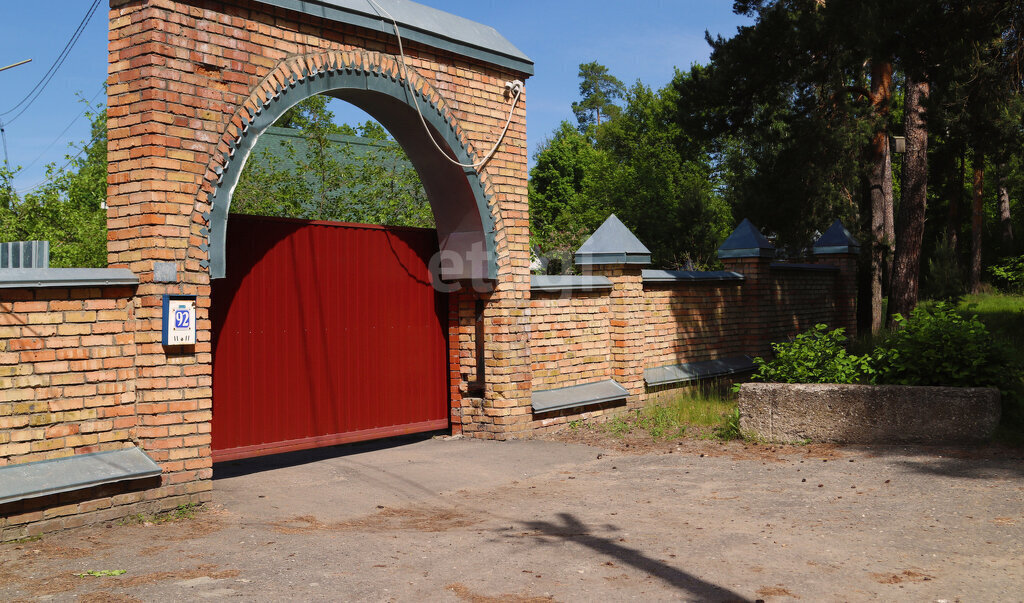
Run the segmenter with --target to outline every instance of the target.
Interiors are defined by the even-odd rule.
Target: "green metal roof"
[[[511,69],[526,75],[533,75],[533,62],[494,28],[409,0],[375,0],[397,21],[402,38],[435,48]],[[393,36],[394,28],[390,19],[368,0],[259,0],[263,3],[338,22],[359,26]]]
[[[277,168],[285,171],[294,172],[299,170],[298,164],[294,161],[294,157],[304,158],[308,150],[308,143],[301,130],[270,126],[259,137],[248,160],[261,165],[266,151],[278,162]],[[353,157],[362,157],[374,150],[393,149],[398,145],[393,141],[382,141],[358,136],[340,135],[328,135],[325,137],[339,149],[345,145],[352,151]],[[339,161],[346,161],[345,156],[338,156]],[[288,151],[289,145],[294,151],[294,156]]]

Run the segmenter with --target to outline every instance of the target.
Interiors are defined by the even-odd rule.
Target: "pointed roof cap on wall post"
[[[815,255],[836,254],[858,254],[860,249],[859,243],[843,225],[839,219],[836,219],[829,229],[824,232],[813,245],[813,251]]]
[[[637,238],[613,213],[575,253],[575,264],[580,265],[601,265],[622,264],[647,265],[651,263],[650,252]]]
[[[775,248],[748,219],[744,219],[734,231],[717,250],[717,254],[720,259],[755,257],[774,257]]]

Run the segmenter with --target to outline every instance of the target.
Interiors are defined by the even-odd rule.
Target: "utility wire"
[[[367,0],[392,22],[401,58],[401,65],[408,88],[423,127],[434,146],[448,161],[460,167],[476,169],[488,162],[497,150],[508,131],[517,104],[522,94],[523,84],[517,81],[511,83],[514,94],[506,123],[502,131],[491,150],[479,162],[468,164],[462,163],[449,156],[436,140],[424,117],[408,74],[409,68],[406,62],[402,39],[397,21],[388,11],[375,0]]]
[[[20,111],[11,118],[3,125],[9,125],[19,118],[36,100],[56,74],[67,58],[84,31],[86,26],[95,13],[101,0],[94,0],[76,29],[57,58],[40,80],[24,98],[13,107],[0,115],[6,115],[15,111],[21,106]]]
[[[88,142],[73,156],[69,156],[65,164],[53,173],[58,174],[58,175],[63,172],[93,144],[100,140],[99,136],[93,138]],[[20,196],[34,191],[40,188],[49,182],[51,179],[44,179],[44,180],[31,187],[17,191]]]
[[[72,126],[88,112],[92,108],[92,104],[101,93],[103,93],[105,88],[101,87],[99,91],[88,101],[85,109],[75,117],[53,141],[31,162],[21,169],[27,170],[34,166],[53,145],[60,141]]]

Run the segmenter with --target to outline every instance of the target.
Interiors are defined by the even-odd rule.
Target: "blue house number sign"
[[[195,321],[196,317],[196,296],[188,296],[164,294],[163,299],[162,341],[163,345],[194,345],[196,341]]]

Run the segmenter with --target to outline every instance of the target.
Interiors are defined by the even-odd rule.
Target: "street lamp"
[[[8,154],[5,130],[4,129],[4,124],[2,120],[0,120],[0,140],[1,138],[4,152],[4,166],[6,167],[9,165],[8,160]],[[31,61],[33,59],[27,59],[4,67],[0,67],[0,72],[15,67],[25,64]]]
[[[31,62],[32,59],[28,59],[21,61],[4,67],[0,67],[0,71],[2,71],[15,67]]]

